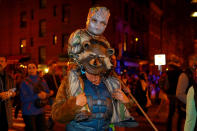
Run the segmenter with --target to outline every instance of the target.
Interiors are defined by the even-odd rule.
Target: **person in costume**
[[[55,103],[53,104],[52,111],[52,117],[53,119],[63,123],[69,122],[66,128],[68,130],[87,130],[100,131],[104,130],[109,127],[109,123],[118,123],[122,121],[130,119],[131,117],[127,109],[131,107],[132,103],[129,99],[123,92],[119,81],[117,78],[107,74],[107,71],[110,70],[110,61],[109,57],[114,53],[110,49],[105,47],[105,43],[99,41],[93,40],[83,45],[84,51],[79,57],[80,68],[72,69],[69,71],[67,76],[63,80],[57,94]],[[83,71],[80,69],[83,68]]]
[[[72,33],[69,39],[68,44],[68,54],[73,56],[73,57],[81,53],[82,51],[82,43],[84,43],[89,40],[92,39],[98,40],[104,42],[109,48],[110,46],[110,44],[109,43],[103,35],[102,35],[105,30],[106,26],[107,26],[110,15],[110,14],[109,10],[105,7],[92,7],[94,8],[90,8],[87,19],[86,24],[86,28],[84,29],[78,29]]]
[[[80,29],[71,34],[69,41],[69,47],[68,52],[69,54],[77,65],[76,68],[72,68],[64,78],[59,88],[56,98],[55,102],[52,108],[52,117],[53,119],[62,123],[68,123],[66,127],[66,131],[103,131],[109,128],[109,126],[111,123],[119,125],[124,125],[123,120],[129,126],[137,126],[137,124],[133,125],[130,125],[126,122],[131,118],[130,114],[127,109],[132,107],[133,103],[124,93],[121,89],[121,85],[119,79],[111,75],[110,71],[112,70],[113,66],[111,62],[110,57],[114,54],[114,50],[110,46],[108,42],[102,34],[106,28],[110,14],[108,9],[104,7],[93,7],[95,8],[90,8],[87,20],[85,29]]]

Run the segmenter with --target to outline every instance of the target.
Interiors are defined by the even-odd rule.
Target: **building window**
[[[39,35],[40,37],[44,37],[46,33],[46,20],[40,20],[39,25]]]
[[[70,5],[66,4],[64,6],[63,4],[62,11],[62,22],[66,23],[67,25],[69,23],[70,17]]]
[[[34,10],[32,8],[31,13],[31,20],[35,19],[34,18]]]
[[[128,33],[125,33],[124,36],[124,41],[123,50],[126,51],[127,51],[128,43]]]
[[[130,10],[130,18],[129,16],[130,20],[130,24],[132,28],[135,28],[135,10],[136,9],[132,8]]]
[[[27,13],[25,12],[21,12],[20,15],[20,27],[23,28],[27,27]]]
[[[92,2],[92,6],[95,6],[97,2],[97,0],[91,0]]]
[[[126,1],[124,4],[124,17],[127,22],[128,20],[128,3]]]
[[[39,56],[38,54],[39,58],[39,62],[40,64],[44,64],[46,60],[46,47],[44,46],[40,46],[39,49]]]
[[[33,47],[34,45],[34,41],[32,36],[30,39],[30,46]]]
[[[56,16],[57,14],[57,6],[54,6],[53,9],[53,16]]]
[[[63,52],[67,52],[67,50],[68,46],[67,48],[68,44],[67,45],[68,42],[69,34],[62,34],[62,46],[61,47]]]
[[[20,42],[20,54],[25,54],[26,52],[26,47],[27,43],[26,45],[26,39],[21,39]]]
[[[39,0],[40,2],[40,7],[41,9],[46,8],[46,6],[47,0]]]
[[[57,35],[53,35],[53,45],[56,45],[57,43]]]

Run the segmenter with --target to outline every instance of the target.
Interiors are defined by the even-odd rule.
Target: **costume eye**
[[[104,26],[106,26],[106,23],[103,21],[100,23]]]
[[[95,61],[95,59],[93,59],[89,61],[90,66],[91,65],[94,65]]]
[[[94,23],[98,22],[97,21],[97,20],[93,18],[91,21]]]
[[[101,66],[103,64],[97,59],[93,59],[91,60],[90,60],[89,64],[95,66]]]

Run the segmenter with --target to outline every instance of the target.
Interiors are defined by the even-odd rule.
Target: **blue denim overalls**
[[[111,96],[107,88],[103,82],[101,82],[98,86],[94,85],[88,80],[86,79],[84,82],[85,86],[84,91],[86,95],[88,103],[88,105],[90,109],[92,114],[90,118],[88,120],[79,122],[74,121],[74,120],[69,123],[66,128],[66,131],[103,131],[110,127],[109,126],[109,125],[112,114],[112,105]]]

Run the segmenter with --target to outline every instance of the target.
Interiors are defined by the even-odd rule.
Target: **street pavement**
[[[21,110],[20,110],[17,118],[14,118],[14,108],[12,109],[13,121],[13,128],[8,130],[11,131],[24,131],[24,129],[25,125],[22,117],[22,113]],[[50,107],[48,106],[46,107],[45,116],[45,117],[47,121],[50,115]]]
[[[159,131],[166,131],[166,125],[168,110],[168,105],[166,104],[162,105],[159,111],[158,110],[159,105],[157,104],[153,104],[153,105],[149,107],[147,114],[155,126],[158,130]],[[139,124],[139,126],[134,128],[124,128],[116,127],[116,131],[154,131],[154,130],[144,116],[137,114],[137,112],[133,111],[132,110],[131,114]],[[19,112],[19,115],[17,119],[14,119],[14,124],[12,129],[8,131],[24,131],[25,124],[24,123],[22,117],[21,112]],[[55,123],[55,125],[53,129],[53,131],[65,131],[65,124]],[[50,109],[48,106],[46,109],[46,118],[48,121],[48,117],[50,116]],[[173,126],[176,127],[175,120],[176,122],[176,114],[175,117]],[[13,110],[13,117],[14,115],[14,108]],[[176,131],[174,128],[173,131]],[[184,124],[183,122],[182,126]]]

